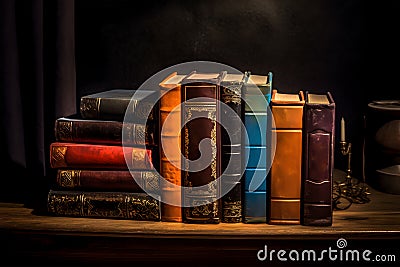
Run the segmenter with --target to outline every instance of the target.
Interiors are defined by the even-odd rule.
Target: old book
[[[332,201],[333,172],[334,162],[335,119],[335,103],[330,92],[319,94],[310,93],[306,90],[305,95],[303,130],[303,166],[302,189],[302,199],[301,222],[303,225],[318,226],[328,226],[332,225],[332,214],[333,210]]]
[[[230,223],[235,223],[242,222],[242,148],[242,98],[242,93],[245,76],[244,74],[235,74],[227,73],[220,82],[220,95],[221,101],[224,105],[220,108],[221,120],[224,127],[221,128],[222,170],[221,185],[222,192],[228,192],[222,198],[222,215],[221,222]]]
[[[265,75],[257,75],[246,72],[247,79],[244,96],[245,105],[244,122],[248,137],[245,141],[245,154],[248,160],[245,167],[244,180],[244,217],[243,222],[248,223],[266,223],[267,217],[267,193],[266,182],[268,173],[267,168],[267,123],[268,107],[271,99],[272,77],[272,71]]]
[[[268,219],[268,224],[300,224],[301,197],[302,171],[302,144],[303,122],[303,110],[305,101],[303,91],[294,94],[286,93],[279,93],[275,88],[272,92],[271,103],[271,111],[274,118],[274,123],[272,126],[272,131],[276,136],[276,142],[275,153],[271,156],[272,162],[269,178],[269,199],[267,207],[269,208]]]
[[[80,102],[80,113],[83,119],[89,119],[111,120],[122,121],[128,121],[143,124],[148,120],[157,120],[158,109],[157,106],[157,100],[159,95],[159,91],[149,90],[121,89],[111,89],[88,95],[81,97]]]
[[[159,149],[160,161],[161,187],[161,197],[162,201],[161,206],[161,221],[182,222],[182,215],[181,200],[182,196],[181,189],[181,160],[180,141],[181,119],[181,81],[187,75],[174,72],[169,75],[159,84],[161,97],[160,100],[160,118],[159,122],[160,134]]]
[[[186,223],[219,223],[221,219],[222,205],[221,207],[220,188],[221,164],[221,143],[219,119],[220,82],[226,72],[216,73],[204,73],[194,72],[186,77],[182,82],[181,95],[181,99],[183,103],[182,118],[183,125],[182,142],[181,146],[185,158],[182,167],[182,181],[184,186],[183,193],[183,221]]]
[[[140,124],[129,122],[123,123],[122,121],[118,121],[93,119],[83,119],[78,113],[73,115],[59,118],[55,120],[54,131],[56,141],[61,142],[84,143],[102,144],[111,145],[123,145],[130,146],[141,145],[154,146],[158,143],[157,130],[158,125],[154,123]],[[124,137],[123,136],[123,131],[125,132]]]
[[[116,192],[96,192],[74,191],[66,191],[50,190],[48,194],[47,203],[48,212],[52,215],[59,216],[84,217],[106,218],[127,219],[145,221],[160,221],[160,200],[144,193]]]
[[[56,175],[53,188],[60,190],[95,191],[105,191],[128,192],[150,192],[158,194],[160,190],[159,183],[159,176],[156,171],[140,170],[133,170],[131,171],[127,170],[95,169],[58,169]]]
[[[73,143],[63,142],[54,142],[50,144],[50,162],[51,168],[87,168],[110,169],[134,169],[153,170],[153,161],[152,156],[153,152],[151,149],[138,147],[129,147],[94,144]]]

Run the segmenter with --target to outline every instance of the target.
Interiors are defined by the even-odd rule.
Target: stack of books
[[[55,122],[55,140],[50,147],[50,166],[57,171],[53,185],[48,195],[48,209],[53,215],[68,216],[112,218],[189,223],[241,223],[296,224],[320,226],[332,225],[332,184],[335,126],[335,103],[330,92],[316,93],[301,90],[297,93],[280,92],[272,87],[272,72],[261,74],[247,72],[243,73],[230,73],[226,71],[207,73],[194,70],[189,73],[172,72],[163,79],[155,90],[139,90],[115,89],[84,96],[80,101],[80,112],[67,117],[58,118]]]
[[[157,97],[158,91],[121,89],[112,89],[84,96],[80,100],[80,113],[56,119],[54,128],[55,140],[50,146],[50,163],[56,174],[48,195],[48,210],[52,215],[63,216],[113,218],[156,221],[161,220],[159,176],[157,170],[159,165],[158,160],[158,118]]]

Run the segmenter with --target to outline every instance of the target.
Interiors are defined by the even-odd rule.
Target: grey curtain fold
[[[0,93],[1,119],[1,150],[4,166],[3,170],[11,171],[13,177],[7,179],[6,187],[17,186],[21,190],[25,186],[28,191],[34,186],[45,183],[44,179],[51,171],[49,164],[49,146],[54,138],[53,128],[55,118],[76,112],[75,36],[74,25],[74,0],[0,0],[0,75],[1,89]]]

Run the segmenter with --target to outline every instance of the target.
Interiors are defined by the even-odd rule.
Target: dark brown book
[[[221,161],[221,146],[219,117],[220,81],[225,73],[203,73],[195,72],[185,78],[181,84],[181,99],[183,103],[182,117],[183,131],[181,135],[182,142],[181,147],[185,159],[182,165],[182,178],[184,187],[183,192],[183,221],[186,223],[219,223],[221,219],[221,215],[222,209],[220,191]],[[203,151],[200,153],[200,144]]]
[[[305,101],[303,91],[299,91],[299,94],[279,93],[275,88],[272,92],[271,103],[271,110],[274,120],[272,124],[272,134],[276,136],[276,144],[275,151],[271,148],[271,152],[276,152],[271,156],[272,162],[269,177],[270,180],[268,184],[269,188],[268,219],[268,224],[300,224],[302,163],[302,142],[303,120],[303,110]]]
[[[156,123],[150,122],[146,124],[140,124],[128,122],[124,123],[120,121],[88,119],[83,119],[78,113],[73,115],[56,119],[54,129],[56,141],[62,142],[87,143],[117,145],[121,145],[121,144],[129,146],[136,145],[144,145],[155,146],[158,140],[157,135]],[[123,130],[125,134],[123,139]]]
[[[303,131],[303,160],[302,197],[303,201],[302,205],[301,222],[304,225],[317,226],[328,226],[332,225],[332,214],[333,210],[332,199],[334,156],[335,124],[335,103],[330,92],[323,94],[314,94],[306,91],[305,96]]]
[[[156,107],[157,100],[159,95],[159,91],[147,90],[121,89],[111,89],[83,96],[80,100],[80,113],[83,119],[89,119],[111,120],[122,121],[128,121],[136,123],[143,124],[148,120],[157,120],[158,111]]]
[[[144,171],[114,170],[88,169],[58,169],[56,175],[54,188],[61,190],[102,191],[133,192],[150,192],[159,194],[160,189],[159,184],[159,174],[155,171],[150,171],[142,170]]]
[[[96,192],[74,191],[64,191],[50,190],[48,194],[47,205],[48,211],[51,215],[58,216],[85,217],[105,218],[126,219],[145,221],[160,221],[160,202],[159,198],[155,198],[145,193],[113,192]]]
[[[242,92],[244,84],[244,74],[236,73],[235,74],[227,73],[220,82],[220,95],[221,101],[224,105],[220,108],[221,119],[224,127],[221,127],[221,146],[222,152],[221,159],[222,161],[221,192],[228,192],[222,198],[222,215],[221,222],[230,223],[235,223],[242,222],[242,148],[242,111]]]

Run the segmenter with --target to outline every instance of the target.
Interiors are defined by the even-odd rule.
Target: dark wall
[[[347,138],[353,143],[353,159],[354,173],[359,176],[361,172],[361,150],[363,134],[363,118],[368,102],[375,99],[400,98],[400,91],[396,86],[398,50],[399,41],[396,41],[399,1],[387,1],[337,0],[333,1],[313,0],[266,0],[235,1],[231,0],[207,1],[151,1],[111,0],[76,0],[76,60],[78,97],[107,88],[126,87],[138,87],[154,74],[172,65],[199,60],[222,63],[243,71],[248,70],[259,74],[274,71],[274,88],[284,92],[296,92],[301,89],[317,92],[331,91],[337,104],[336,141],[339,145],[341,116],[346,119]],[[335,166],[344,170],[345,162],[336,144]]]

